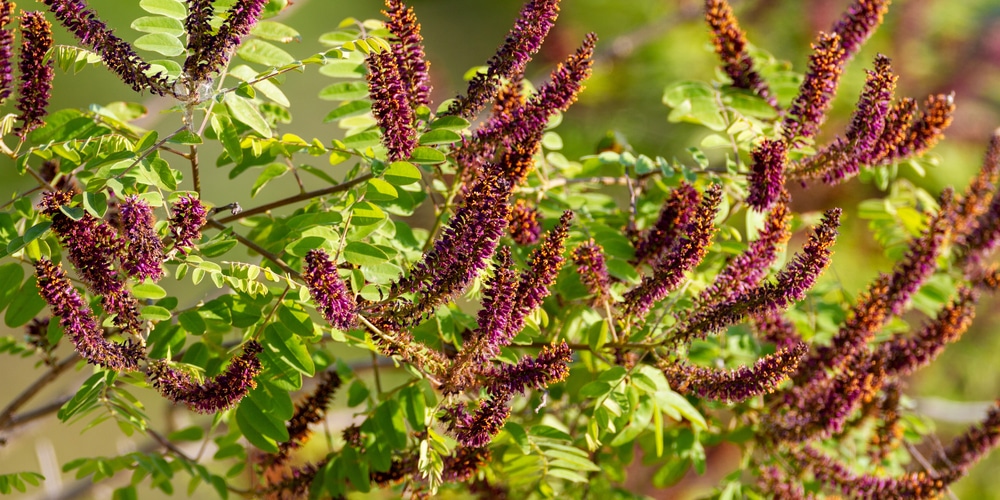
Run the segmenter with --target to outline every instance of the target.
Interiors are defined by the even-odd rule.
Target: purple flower
[[[753,68],[753,61],[746,49],[747,42],[745,34],[741,28],[727,0],[706,0],[705,17],[711,29],[716,53],[723,62],[723,70],[731,78],[733,87],[751,90],[775,108],[779,107],[775,96],[770,90],[767,84]]]
[[[827,211],[821,224],[814,232],[805,246],[777,275],[775,282],[764,284],[748,292],[697,310],[688,317],[683,324],[672,336],[676,345],[693,338],[702,338],[742,319],[751,314],[759,316],[782,310],[802,299],[829,264],[832,247],[836,240],[841,209],[832,209]]]
[[[382,141],[388,152],[388,158],[391,162],[408,158],[417,144],[413,109],[409,99],[409,85],[403,78],[405,68],[398,67],[398,62],[392,52],[373,52],[367,56],[369,71],[367,76],[369,85],[369,95],[372,102],[372,112],[383,132]]]
[[[420,28],[413,9],[405,6],[401,0],[386,0],[386,10],[382,12],[388,17],[387,28],[392,34],[392,52],[399,72],[402,78],[406,83],[406,95],[409,103],[413,106],[429,106],[431,89],[428,71],[430,63],[426,60]]]
[[[767,355],[756,362],[753,367],[743,366],[734,370],[719,370],[689,365],[682,361],[668,362],[662,359],[659,365],[673,389],[683,394],[695,394],[702,398],[729,403],[740,402],[764,394],[770,393],[796,369],[800,360],[808,350],[807,344],[801,343],[790,349],[782,349],[771,355]]]
[[[817,41],[812,44],[813,52],[810,57],[809,69],[784,121],[783,134],[785,141],[791,144],[797,136],[809,138],[815,135],[824,121],[826,113],[831,104],[833,96],[838,86],[844,60],[844,50],[838,35],[821,33]]]
[[[951,123],[955,109],[954,94],[938,94],[927,97],[923,105],[923,110],[918,118],[911,124],[906,141],[899,145],[891,155],[895,158],[904,158],[917,155],[932,148],[943,136],[944,131]]]
[[[459,116],[469,119],[473,118],[485,105],[495,97],[502,80],[511,78],[522,73],[531,56],[537,52],[549,31],[554,24],[559,12],[559,0],[529,0],[524,5],[514,26],[509,32],[504,43],[487,63],[487,72],[479,73],[470,81],[466,96],[457,98],[451,105],[446,114]]]
[[[15,129],[15,133],[22,139],[31,131],[44,124],[54,73],[52,59],[46,59],[46,55],[53,43],[51,26],[41,12],[22,12],[20,18],[22,41],[19,63],[20,79],[20,90],[17,108],[20,113],[18,118],[22,123]]]
[[[749,191],[746,201],[750,207],[760,212],[767,210],[781,197],[784,190],[784,171],[787,160],[786,144],[782,141],[764,139],[752,152],[753,163],[748,177]]]
[[[124,242],[114,229],[104,221],[85,212],[79,220],[70,219],[61,209],[72,204],[72,192],[48,192],[43,194],[40,206],[42,212],[52,218],[52,229],[59,237],[79,275],[92,291],[102,297],[102,305],[107,313],[116,315],[114,323],[126,331],[137,334],[139,327],[138,303],[127,290],[124,281],[113,268],[114,259],[122,259]]]
[[[182,403],[192,410],[201,413],[213,413],[231,408],[237,404],[256,384],[255,377],[261,372],[261,365],[257,355],[262,351],[262,347],[258,342],[251,340],[244,345],[242,354],[234,357],[224,372],[199,384],[189,373],[172,368],[164,362],[152,363],[148,371],[149,379],[163,396],[176,403]]]
[[[121,261],[122,269],[130,275],[141,281],[147,279],[158,281],[163,275],[161,264],[164,259],[163,247],[162,243],[154,228],[155,219],[150,206],[144,201],[135,196],[127,196],[119,208],[122,229],[126,245],[121,254]]]
[[[90,363],[98,365],[114,371],[138,371],[138,362],[144,355],[142,347],[130,341],[123,344],[112,343],[104,338],[104,330],[80,294],[72,285],[61,266],[43,257],[35,265],[39,293],[52,309],[52,314],[59,317],[60,324],[80,355]]]
[[[956,476],[961,477],[977,462],[998,446],[1000,442],[1000,400],[997,400],[989,409],[984,419],[979,423],[971,427],[964,433],[956,437],[944,450],[943,456],[936,462],[935,467],[945,467],[950,471],[954,471]]]
[[[883,477],[867,474],[854,473],[848,465],[826,455],[810,446],[806,446],[791,453],[799,468],[812,470],[817,482],[828,488],[838,488],[842,494],[850,498],[872,499],[893,498],[934,498],[943,491],[945,487],[960,476],[951,471],[945,471],[933,476],[923,472],[906,473],[899,477]]]
[[[568,373],[567,365],[572,359],[572,351],[566,342],[551,346],[544,346],[539,354],[534,358],[526,356],[513,365],[505,365],[494,370],[486,390],[492,395],[505,395],[522,394],[529,389],[542,390],[553,383],[563,380]]]
[[[7,27],[12,22],[15,3],[5,0],[0,0],[0,103],[3,103],[12,93],[13,76],[12,65],[13,54],[14,32]]]
[[[603,249],[594,239],[590,239],[574,249],[571,257],[576,265],[581,280],[591,293],[595,295],[595,302],[602,304],[606,303],[610,298],[610,279],[604,258]]]
[[[842,57],[845,62],[858,52],[860,48],[882,23],[884,14],[888,11],[890,0],[855,0],[844,15],[835,25],[833,31],[840,39],[840,44],[843,49]]]
[[[765,224],[754,241],[750,243],[744,252],[727,260],[725,266],[717,274],[713,282],[698,297],[697,304],[708,305],[740,295],[745,294],[757,287],[767,274],[781,247],[786,244],[791,236],[790,227],[791,216],[786,200],[781,200],[773,206],[768,214]]]
[[[241,42],[243,37],[247,36],[259,19],[263,9],[269,0],[237,0],[227,12],[224,21],[216,34],[209,36],[204,34],[190,45],[191,52],[185,62],[185,71],[189,77],[195,81],[205,80],[208,76],[224,67],[229,61],[233,53]],[[204,22],[200,18],[206,15],[207,7],[199,5],[200,8],[194,21],[200,28],[204,28]]]
[[[691,220],[696,214],[701,197],[696,189],[686,182],[682,182],[679,186],[671,191],[660,212],[657,220],[653,226],[635,238],[635,264],[641,264],[647,262],[654,262],[671,249]]]
[[[302,276],[319,310],[332,326],[340,330],[349,330],[357,321],[357,306],[354,298],[349,292],[346,285],[340,277],[335,264],[323,250],[315,249],[308,251],[305,257],[305,269]]]
[[[645,277],[639,285],[625,294],[621,312],[621,320],[628,322],[642,321],[655,303],[677,288],[681,283],[685,273],[699,264],[707,252],[710,241],[715,229],[713,223],[716,211],[722,195],[721,186],[714,183],[706,192],[690,222],[680,230],[680,236],[670,248],[653,266],[653,275]]]
[[[185,20],[184,26],[184,30],[188,38],[187,45],[187,49],[193,52],[197,52],[199,48],[205,45],[211,37],[211,27],[210,22],[214,14],[213,0],[186,0],[188,14]]]
[[[538,219],[540,214],[536,208],[530,205],[523,199],[517,199],[512,207],[509,219],[508,229],[513,240],[520,245],[530,245],[536,243],[539,239],[541,232],[541,227]]]
[[[137,55],[131,45],[115,35],[95,13],[87,8],[87,4],[82,0],[43,0],[59,21],[85,45],[100,54],[105,65],[136,91],[147,89],[156,94],[162,95],[171,91],[171,84],[165,74],[147,75],[152,67]]]
[[[951,219],[952,237],[956,245],[963,246],[966,240],[979,225],[978,218],[989,209],[1000,175],[1000,130],[993,134],[980,171],[967,188],[956,204]]]
[[[464,446],[458,446],[452,456],[444,457],[443,462],[442,481],[446,483],[451,483],[464,482],[471,478],[481,469],[483,465],[489,463],[492,457],[491,452],[488,448],[484,447],[473,448]]]
[[[464,402],[445,409],[447,415],[441,420],[447,424],[449,429],[455,436],[459,443],[466,447],[479,448],[488,445],[492,439],[503,427],[510,414],[510,409],[507,405],[511,398],[510,394],[499,396],[491,396],[482,402],[477,410],[470,413]]]
[[[782,316],[782,313],[778,311],[773,311],[763,314],[752,314],[752,324],[757,335],[761,340],[772,343],[779,349],[792,347],[802,341],[802,339],[793,323]]]
[[[174,241],[174,246],[182,255],[186,254],[187,249],[194,247],[201,238],[201,227],[207,223],[207,212],[200,200],[190,195],[183,195],[173,205],[173,216],[170,221],[170,228]]]
[[[912,121],[916,115],[917,107],[916,101],[910,98],[902,98],[890,108],[885,118],[881,135],[867,155],[867,158],[871,165],[875,165],[891,163],[895,153],[902,143],[907,140]]]
[[[508,325],[508,335],[513,338],[523,327],[525,318],[533,311],[542,304],[543,299],[548,296],[565,259],[561,256],[565,249],[565,242],[573,215],[571,211],[565,211],[561,217],[556,227],[547,233],[543,241],[528,257],[528,264],[529,268],[520,274],[516,295],[516,299]]]
[[[771,498],[775,500],[792,500],[813,499],[812,495],[807,495],[801,484],[794,479],[789,477],[780,469],[776,467],[764,467],[759,475],[757,479],[757,487],[760,492],[765,493],[767,498]]]

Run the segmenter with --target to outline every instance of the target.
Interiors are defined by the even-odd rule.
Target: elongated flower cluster
[[[12,21],[15,4],[7,0],[0,0],[0,105],[11,95],[13,88],[13,72],[12,67],[14,36],[14,32],[8,27]]]
[[[153,93],[161,95],[170,93],[171,83],[164,74],[149,75],[152,66],[138,56],[131,45],[117,36],[100,20],[95,12],[89,9],[83,0],[43,0],[59,21],[85,45],[99,54],[106,66],[117,74],[122,80],[136,91],[148,90]]]
[[[138,362],[144,355],[142,347],[129,341],[123,344],[114,343],[105,339],[104,332],[95,316],[79,293],[72,285],[60,265],[43,257],[35,265],[39,293],[52,309],[52,314],[59,317],[60,324],[80,355],[89,362],[116,371],[138,371]]]
[[[542,243],[529,255],[528,262],[529,268],[522,272],[520,276],[516,295],[517,299],[512,311],[508,326],[512,336],[522,329],[525,318],[533,311],[542,304],[543,299],[548,296],[559,272],[565,260],[562,256],[565,250],[565,243],[573,216],[572,212],[566,210],[561,217],[556,227],[547,233]]]
[[[373,52],[367,56],[369,93],[372,104],[372,112],[383,132],[382,141],[388,152],[389,162],[408,158],[417,144],[413,109],[410,102],[410,85],[404,78],[406,68],[400,66],[395,53],[387,52]]]
[[[211,38],[211,26],[210,22],[214,14],[213,0],[186,0],[188,14],[185,19],[184,30],[187,35],[187,49],[193,53],[197,52],[199,48],[205,46]],[[185,64],[196,62],[189,58]],[[194,67],[185,69],[196,69]]]
[[[512,78],[522,73],[529,60],[539,49],[547,34],[554,24],[559,12],[559,0],[528,0],[524,5],[515,24],[509,32],[505,41],[487,63],[487,70],[483,73],[479,73],[470,81],[466,95],[455,100],[447,111],[448,115],[455,115],[470,119],[476,115],[483,107],[495,97],[503,80]]]
[[[30,132],[43,124],[50,95],[54,73],[52,60],[45,58],[53,43],[51,26],[41,12],[22,12],[20,19],[22,42],[20,50],[19,69],[20,86],[17,107],[21,123],[15,131],[22,139]]]
[[[840,79],[845,54],[839,35],[821,33],[817,41],[812,45],[813,51],[810,57],[809,69],[801,86],[799,93],[793,101],[785,120],[782,132],[786,142],[792,143],[796,137],[810,138],[815,136],[824,121]]]
[[[503,427],[510,414],[510,408],[507,404],[512,396],[508,394],[500,396],[492,395],[485,399],[476,410],[470,411],[464,402],[455,405],[446,409],[446,415],[442,419],[459,442],[464,446],[476,448],[486,446]]]
[[[537,209],[529,204],[523,199],[517,199],[512,207],[508,229],[513,240],[520,245],[530,245],[536,243],[539,239],[541,232],[541,226],[538,219],[540,215]]]
[[[170,221],[170,228],[174,241],[174,246],[182,255],[186,253],[187,249],[194,247],[201,238],[201,227],[207,223],[207,212],[200,200],[190,195],[183,195],[173,205],[173,216]]]
[[[594,302],[601,304],[606,303],[610,298],[610,279],[604,257],[603,248],[594,239],[590,239],[574,249],[571,256],[583,283],[594,296]]]
[[[954,243],[958,246],[965,246],[966,239],[971,236],[975,228],[979,227],[979,217],[985,213],[991,205],[995,190],[1000,178],[1000,130],[996,130],[992,136],[980,170],[957,201],[951,219],[951,224]]]
[[[113,266],[114,260],[122,257],[124,241],[110,225],[86,212],[77,221],[63,213],[64,207],[69,208],[73,197],[72,192],[49,192],[44,194],[41,203],[41,211],[52,219],[52,229],[59,237],[68,254],[69,259],[83,280],[94,293],[101,296],[102,304],[107,313],[116,315],[115,324],[128,332],[136,333],[139,327],[138,304],[125,287],[125,283]]]
[[[155,217],[149,204],[135,196],[128,196],[119,206],[122,233],[125,241],[125,247],[122,253],[122,268],[125,272],[139,280],[149,279],[156,282],[164,275],[160,264],[164,261],[163,245],[154,228]]]
[[[261,344],[252,340],[244,344],[242,353],[233,358],[224,372],[201,383],[197,382],[190,373],[173,368],[164,362],[152,363],[148,371],[149,379],[161,394],[175,403],[182,403],[192,410],[201,413],[213,413],[234,407],[256,384],[255,377],[261,372],[261,365],[257,356],[262,350]]]
[[[332,371],[325,371],[320,377],[321,381],[309,396],[296,405],[295,412],[286,425],[290,437],[288,441],[279,444],[277,453],[267,455],[262,462],[270,468],[282,464],[289,456],[292,451],[302,446],[309,438],[309,426],[322,420],[330,403],[341,384],[341,380],[337,373]]]
[[[302,276],[319,310],[327,321],[335,328],[342,330],[348,330],[357,323],[357,305],[353,295],[349,293],[347,286],[338,274],[336,265],[324,251],[319,249],[314,249],[309,251],[305,257],[305,268]]]
[[[861,47],[882,23],[884,17],[892,0],[855,0],[838,22],[834,26],[833,31],[840,39],[840,44],[843,49],[843,57],[845,62],[858,52]]]
[[[749,193],[746,199],[747,204],[754,209],[761,212],[767,210],[781,197],[784,190],[784,171],[787,160],[787,146],[783,141],[764,139],[752,152],[753,162],[748,177]]]
[[[717,370],[709,368],[693,366],[681,361],[670,362],[663,360],[659,363],[673,390],[683,393],[696,394],[702,398],[730,403],[741,402],[753,397],[770,393],[796,369],[800,360],[808,350],[806,344],[801,343],[790,349],[783,349],[771,355],[767,355],[756,362],[753,367],[742,366],[734,370]]]
[[[194,81],[201,81],[206,79],[213,73],[227,65],[232,55],[244,37],[248,35],[259,19],[268,0],[237,0],[226,13],[225,18],[217,33],[208,36],[206,27],[211,14],[209,6],[196,4],[194,9],[190,9],[187,24],[197,27],[196,37],[189,39],[188,49],[190,53],[184,64],[186,74]]]
[[[988,410],[987,414],[981,422],[971,427],[964,433],[954,438],[945,449],[941,457],[937,460],[936,467],[947,467],[962,474],[986,455],[1000,443],[1000,401],[996,401]]]
[[[688,183],[681,183],[678,187],[671,191],[659,214],[658,218],[654,225],[646,231],[638,235],[634,243],[636,256],[634,260],[636,264],[655,262],[671,249],[692,219],[696,214],[700,196],[696,189]]]
[[[947,471],[932,475],[922,472],[907,473],[900,477],[881,477],[872,475],[855,473],[845,464],[834,459],[811,447],[805,447],[793,454],[799,466],[804,469],[811,469],[816,478],[821,484],[839,489],[842,494],[850,498],[868,499],[897,498],[934,498],[951,482],[957,478],[953,472]]]
[[[778,108],[777,100],[760,74],[753,69],[753,61],[746,48],[747,42],[745,34],[741,28],[727,0],[706,0],[705,17],[712,31],[715,51],[723,63],[723,69],[732,81],[734,87],[750,90],[765,100],[773,107]]]
[[[428,71],[430,64],[426,59],[420,27],[412,7],[406,7],[401,0],[386,0],[386,9],[382,12],[388,19],[386,26],[393,36],[391,39],[393,56],[396,61],[396,66],[406,83],[408,99],[412,106],[430,105],[430,95],[431,89]]]
[[[751,314],[760,316],[783,310],[795,302],[801,300],[829,265],[832,247],[835,242],[841,213],[841,209],[831,209],[824,214],[823,222],[818,226],[801,252],[797,254],[777,275],[775,282],[764,284],[750,291],[697,310],[687,319],[684,325],[673,336],[675,343],[683,343],[694,337],[701,338],[738,322]]]
[[[710,240],[715,230],[713,222],[718,205],[721,199],[721,186],[713,185],[705,194],[698,207],[697,212],[681,231],[680,237],[672,244],[670,248],[653,266],[653,275],[645,277],[639,285],[625,294],[621,317],[639,321],[644,318],[654,304],[679,286],[686,272],[700,263],[707,251]]]

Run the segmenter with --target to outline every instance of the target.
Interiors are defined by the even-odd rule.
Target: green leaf
[[[226,152],[235,163],[239,164],[243,162],[243,152],[240,143],[240,139],[229,117],[224,115],[217,114],[213,114],[211,120],[213,129],[222,142]]]
[[[375,224],[385,219],[386,215],[378,206],[366,201],[361,201],[352,206],[352,214],[351,223],[360,226],[365,226]]]
[[[91,408],[97,404],[97,400],[103,390],[115,377],[115,373],[110,371],[99,371],[86,380],[76,392],[76,393],[68,402],[63,405],[57,413],[59,420],[65,422],[74,416]]]
[[[9,305],[5,317],[5,325],[12,328],[20,327],[26,324],[43,310],[47,304],[39,295],[36,286],[36,276],[29,276]]]
[[[666,88],[663,97],[663,103],[673,108],[668,118],[671,122],[688,122],[701,124],[715,131],[723,131],[726,127],[726,122],[715,90],[709,84],[702,82],[693,82],[689,81],[677,83]]]
[[[343,252],[344,257],[347,262],[357,265],[375,265],[389,260],[388,255],[383,251],[377,247],[360,241],[353,241],[346,245]]]
[[[397,199],[399,195],[395,187],[390,183],[384,180],[376,178],[368,180],[365,198],[375,201],[389,201]]]
[[[146,16],[134,20],[131,24],[132,29],[146,33],[162,33],[174,37],[179,37],[184,34],[184,27],[182,22],[177,19],[161,16]]]
[[[252,87],[254,90],[259,92],[269,99],[283,106],[288,107],[290,103],[287,97],[274,82],[268,79],[259,79],[258,74],[253,69],[246,65],[240,65],[230,69],[229,74],[245,82],[253,82]]]
[[[258,176],[251,190],[251,198],[255,197],[264,186],[273,179],[277,178],[282,176],[290,170],[290,167],[283,163],[270,163]]]
[[[356,149],[362,149],[379,144],[381,141],[381,135],[379,131],[375,130],[370,130],[348,136],[343,139],[344,144],[349,148]]]
[[[425,421],[426,403],[423,391],[417,385],[411,385],[401,390],[398,397],[411,428],[417,430],[425,428]]]
[[[149,283],[135,285],[132,289],[132,293],[135,298],[141,300],[149,299],[156,300],[160,299],[166,296],[166,291],[161,287],[155,284]]]
[[[270,453],[277,453],[276,439],[266,436],[265,431],[269,434],[279,434],[277,427],[268,417],[264,415],[252,400],[252,398],[245,397],[241,402],[235,413],[235,419],[240,431],[249,442],[263,451]],[[287,428],[285,431],[287,440]]]
[[[344,103],[327,114],[323,121],[325,123],[329,123],[343,118],[360,115],[370,112],[372,104],[369,100],[356,100],[354,101],[349,101]]]
[[[162,33],[152,33],[144,35],[135,40],[134,44],[136,48],[155,52],[170,57],[179,55],[185,51],[184,46],[177,37]]]
[[[168,439],[172,442],[181,441],[198,441],[204,438],[204,430],[199,426],[192,425],[184,429],[172,432],[168,435]]]
[[[303,374],[312,377],[315,372],[315,365],[304,343],[286,327],[278,323],[271,323],[265,329],[264,335],[266,347],[281,361]]]
[[[590,481],[586,476],[570,470],[557,468],[552,468],[547,471],[547,475],[550,476],[568,480],[573,482],[586,483]]]
[[[274,41],[282,43],[289,43],[295,41],[301,41],[301,36],[299,32],[292,28],[284,24],[271,21],[259,21],[253,28],[250,33],[255,36],[262,39]]]
[[[172,314],[170,310],[160,306],[148,305],[142,307],[140,311],[140,317],[146,320],[155,321],[165,321],[172,318]]]
[[[187,10],[184,4],[178,0],[142,0],[138,3],[142,9],[150,13],[165,16],[179,20],[184,20],[187,16]]]
[[[421,180],[421,171],[411,163],[404,161],[397,161],[390,164],[383,174],[383,178],[390,183],[396,186],[410,185]]]
[[[196,311],[185,311],[178,316],[178,320],[182,327],[188,332],[195,335],[202,335],[207,329],[207,324],[200,314]]]
[[[401,449],[406,446],[407,434],[405,419],[402,409],[398,402],[394,400],[388,400],[379,405],[376,409],[374,416],[374,420],[380,431],[380,439],[384,437],[388,445],[392,448],[397,449]]]
[[[435,149],[428,147],[417,147],[411,154],[409,161],[415,164],[435,164],[445,162],[445,155],[441,152]]]
[[[418,141],[420,145],[425,145],[452,144],[461,140],[461,135],[450,130],[444,129],[434,129],[420,136]]]
[[[365,68],[363,64],[356,61],[346,60],[335,60],[326,64],[319,69],[320,73],[326,76],[338,78],[360,78],[365,76]]]
[[[254,104],[250,101],[233,93],[228,93],[225,98],[225,102],[232,117],[250,127],[260,135],[265,138],[271,138],[271,130],[269,126]]]
[[[212,241],[199,247],[200,254],[205,257],[217,257],[224,254],[236,246],[239,242],[235,239],[226,238]]]
[[[430,129],[439,129],[455,131],[460,131],[466,129],[470,126],[470,122],[461,117],[449,115],[439,118],[430,123]]]
[[[0,267],[0,311],[4,310],[15,296],[21,287],[21,283],[24,277],[24,271],[20,264],[16,263],[10,263]]]
[[[329,85],[320,91],[319,97],[324,100],[335,101],[339,100],[343,101],[359,99],[368,96],[368,83],[360,80],[355,82],[342,82]]]
[[[244,42],[236,52],[243,59],[249,62],[260,64],[266,66],[278,67],[293,63],[295,58],[282,49],[268,42],[258,39],[249,39]]]

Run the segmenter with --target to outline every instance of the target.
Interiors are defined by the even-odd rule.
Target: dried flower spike
[[[305,268],[302,276],[319,310],[331,325],[340,330],[349,330],[357,321],[357,307],[354,297],[349,292],[346,285],[339,275],[335,264],[323,250],[313,249],[308,252],[305,257]]]
[[[332,371],[326,371],[320,376],[321,381],[309,396],[296,405],[295,412],[286,425],[290,437],[288,441],[279,444],[278,452],[267,456],[263,462],[269,467],[277,466],[284,462],[292,451],[302,446],[309,439],[309,426],[320,421],[326,413],[326,409],[331,402],[336,391],[341,386],[341,380],[337,373]]]
[[[20,80],[19,98],[17,104],[21,123],[14,131],[22,140],[30,132],[43,124],[50,95],[54,73],[52,59],[46,59],[46,55],[53,44],[51,26],[41,12],[22,12],[20,19],[22,42],[19,62]]]

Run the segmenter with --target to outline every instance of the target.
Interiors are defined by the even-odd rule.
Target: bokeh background
[[[665,86],[682,79],[711,80],[717,63],[700,15],[702,2],[686,0],[563,0],[560,20],[527,73],[536,83],[591,30],[601,37],[594,75],[577,105],[566,116],[560,130],[569,159],[593,152],[598,141],[610,130],[622,134],[636,151],[650,156],[681,157],[688,146],[698,144],[705,130],[694,126],[668,123],[661,97]],[[1000,0],[900,0],[894,3],[883,27],[847,68],[834,112],[826,129],[831,135],[842,128],[864,80],[863,71],[877,51],[889,55],[899,76],[898,94],[921,98],[930,93],[953,92],[959,109],[945,141],[932,152],[937,164],[922,177],[904,167],[901,174],[936,195],[946,185],[964,186],[978,168],[991,132],[1000,125]],[[914,377],[908,391],[944,439],[980,417],[983,406],[1000,395],[1000,318],[997,301],[987,298],[980,306],[976,324],[959,344],[948,349],[935,365]],[[471,67],[483,64],[502,40],[521,6],[521,0],[410,0],[423,26],[436,103],[462,91],[462,75]],[[20,429],[0,451],[0,473],[34,469],[51,478],[46,487],[30,490],[35,497],[50,498],[58,493],[108,498],[111,490],[74,482],[73,476],[58,477],[58,465],[77,457],[107,455],[144,446],[144,441],[126,439],[109,423],[81,434],[86,421],[67,428],[50,419]],[[801,71],[805,65],[810,41],[819,30],[828,30],[849,0],[736,0],[732,1],[751,42]],[[858,202],[884,195],[871,185],[855,180],[833,188],[818,185],[796,201],[798,210],[818,210],[841,205],[845,210],[845,228],[827,277],[852,296],[891,264],[856,213]],[[135,94],[103,68],[89,67],[75,76],[57,71],[51,110],[124,100],[143,103],[151,111],[140,124],[167,133],[177,128],[178,115],[163,112],[169,103],[158,98]],[[284,48],[300,59],[324,49],[316,40],[346,17],[379,18],[380,0],[297,0],[279,19],[300,31],[303,40]],[[308,139],[316,137],[326,142],[342,133],[321,120],[332,106],[316,99],[317,92],[330,81],[311,68],[305,74],[289,73],[282,87],[291,100],[294,121],[288,130]],[[224,171],[207,167],[203,176],[207,199],[218,206],[235,201],[249,207],[296,192],[292,179],[280,179],[257,199],[250,199],[251,174],[231,181]],[[1000,498],[995,478],[1000,474],[1000,456],[998,452],[952,490],[959,498]],[[0,407],[38,376],[32,361],[5,356],[0,361]],[[127,26],[143,14],[136,0],[90,0],[90,4],[126,40],[139,36]],[[707,477],[691,476],[671,491],[642,491],[656,498],[673,498],[708,493],[713,480],[732,471],[733,464],[720,452],[717,462],[710,462]],[[30,180],[16,177],[10,162],[0,161],[0,200],[33,186]],[[70,393],[89,373],[84,369],[43,393],[37,402]],[[209,289],[167,283],[169,293],[195,303]],[[155,398],[142,397],[152,418],[163,410]],[[56,26],[57,43],[72,43],[66,33]],[[212,493],[203,487],[194,491],[195,498]],[[31,0],[22,0],[21,8],[35,8]],[[22,335],[5,329],[0,325],[0,335]],[[328,168],[320,157],[315,166]],[[973,402],[966,406],[947,402]]]

